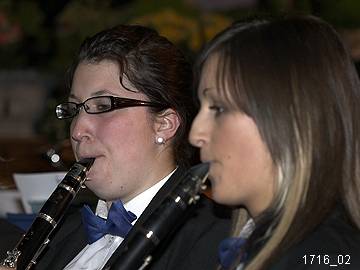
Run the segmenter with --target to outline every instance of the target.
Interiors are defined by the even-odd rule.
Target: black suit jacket
[[[230,226],[230,214],[229,209],[215,204],[203,195],[198,203],[191,207],[184,218],[183,223],[166,242],[161,244],[159,248],[154,255],[154,260],[148,269],[151,270],[181,270],[202,270],[200,269],[208,270],[215,269],[218,263],[217,256],[218,243],[229,234]],[[60,228],[41,257],[35,269],[38,270],[46,269],[59,270],[64,268],[86,245],[86,236],[82,227],[80,209],[78,209],[65,217]],[[164,197],[170,193],[181,179],[181,175],[184,173],[184,169],[178,169],[159,191],[134,225],[134,229],[147,219],[161,203]],[[108,266],[116,260],[116,252],[109,261]],[[131,237],[131,231],[128,236]]]
[[[14,225],[10,223],[5,219],[0,218],[0,261],[2,261],[5,257],[6,259],[6,252],[14,249],[18,241],[24,233],[21,229]]]
[[[327,270],[331,269],[352,270],[360,270],[360,231],[353,226],[346,216],[343,207],[337,207],[332,214],[301,242],[290,249],[278,259],[274,258],[274,262],[272,266],[267,269],[271,270]]]

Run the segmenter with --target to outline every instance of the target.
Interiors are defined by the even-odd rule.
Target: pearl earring
[[[162,145],[160,144],[165,144],[165,141],[163,137],[157,137],[156,140],[156,144]]]

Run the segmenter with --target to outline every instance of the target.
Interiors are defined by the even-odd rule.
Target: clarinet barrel
[[[90,168],[94,161],[94,159],[83,159],[73,165],[62,181],[58,185],[47,201],[45,203],[39,212],[36,218],[29,229],[21,239],[13,250],[7,252],[7,258],[2,262],[2,266],[15,267],[19,270],[26,270],[31,269],[34,264],[36,264],[38,257],[50,241],[49,237],[64,215],[86,179],[86,173]]]
[[[190,205],[194,203],[198,200],[200,190],[204,187],[204,183],[207,177],[209,166],[207,163],[202,163],[191,168],[183,175],[177,186],[163,201],[160,205],[150,216],[135,233],[134,237],[130,239],[123,251],[111,267],[112,270],[136,270],[146,268],[150,263],[152,259],[151,255],[155,249],[161,242],[178,224],[188,207]]]

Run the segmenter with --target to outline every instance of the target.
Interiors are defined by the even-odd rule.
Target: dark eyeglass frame
[[[69,119],[75,117],[79,112],[82,106],[86,113],[91,114],[99,114],[109,112],[115,110],[131,107],[145,106],[148,107],[155,107],[161,109],[166,109],[168,106],[164,104],[155,102],[145,101],[135,99],[125,98],[113,96],[97,96],[95,97],[91,97],[87,99],[82,103],[68,102],[61,103],[56,106],[56,115],[58,119]],[[85,105],[89,100],[98,99],[100,98],[109,98],[111,101],[110,108],[97,112],[92,112],[87,109]],[[75,114],[67,117],[61,116],[60,112],[62,109],[61,107],[69,104],[75,105]]]

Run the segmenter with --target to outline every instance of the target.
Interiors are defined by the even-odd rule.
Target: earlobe
[[[176,111],[172,109],[168,109],[163,112],[160,115],[156,116],[156,124],[155,128],[156,136],[162,138],[166,141],[170,140],[175,134],[180,124],[180,119]]]
[[[162,137],[157,137],[155,143],[161,145],[166,143],[164,138]]]

